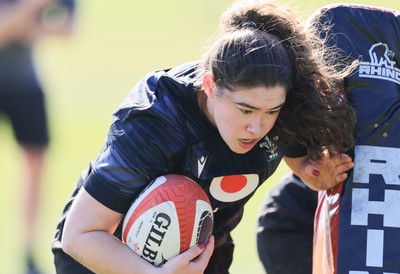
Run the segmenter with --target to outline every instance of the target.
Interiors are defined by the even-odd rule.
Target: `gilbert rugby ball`
[[[157,178],[143,191],[133,203],[124,218],[122,233],[122,241],[139,256],[156,266],[160,266],[166,262],[171,258],[185,251],[190,247],[199,243],[205,243],[212,233],[213,225],[213,214],[209,199],[203,189],[194,181],[184,176],[176,174],[168,174]]]

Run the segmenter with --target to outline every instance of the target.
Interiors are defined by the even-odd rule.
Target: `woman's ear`
[[[204,91],[207,96],[207,97],[212,98],[216,96],[216,92],[215,87],[216,87],[215,82],[211,73],[206,73],[203,77],[203,81],[202,83]]]

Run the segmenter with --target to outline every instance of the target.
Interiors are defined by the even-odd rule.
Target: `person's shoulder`
[[[191,62],[182,64],[172,67],[155,71],[155,72],[147,74],[147,78],[148,77],[152,79],[152,86],[159,89],[160,91],[169,93],[173,94],[182,95],[182,90],[184,89],[193,88],[193,85],[198,65],[198,62]]]
[[[193,84],[193,75],[197,67],[197,62],[192,62],[167,69],[162,69],[147,73],[134,87],[125,98],[117,109],[114,115],[123,120],[127,118],[139,117],[156,118],[163,121],[175,121],[175,123],[190,115],[186,115],[187,112],[192,112],[196,107],[196,99],[195,88]]]
[[[195,62],[186,63],[182,64],[172,67],[156,70],[148,73],[140,80],[137,86],[143,85],[148,86],[151,90],[155,92],[161,88],[168,88],[168,91],[175,91],[180,86],[184,87],[188,86],[192,84],[195,77],[195,73],[198,66],[198,62],[194,61]]]
[[[166,70],[166,71],[171,77],[184,78],[190,80],[192,80],[195,76],[195,71],[197,70],[199,63],[198,61],[193,61],[191,62],[185,63]]]

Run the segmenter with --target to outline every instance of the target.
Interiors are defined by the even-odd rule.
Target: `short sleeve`
[[[285,152],[285,156],[292,158],[297,158],[305,156],[308,154],[307,149],[306,147],[296,142],[288,145]]]

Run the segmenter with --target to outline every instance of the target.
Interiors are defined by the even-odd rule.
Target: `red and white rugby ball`
[[[157,178],[143,191],[133,203],[124,218],[122,234],[122,240],[127,246],[144,259],[156,266],[160,266],[173,257],[185,251],[190,247],[199,243],[205,243],[212,233],[213,225],[213,217],[212,208],[208,197],[204,191],[197,183],[185,176],[176,174],[168,174]]]

